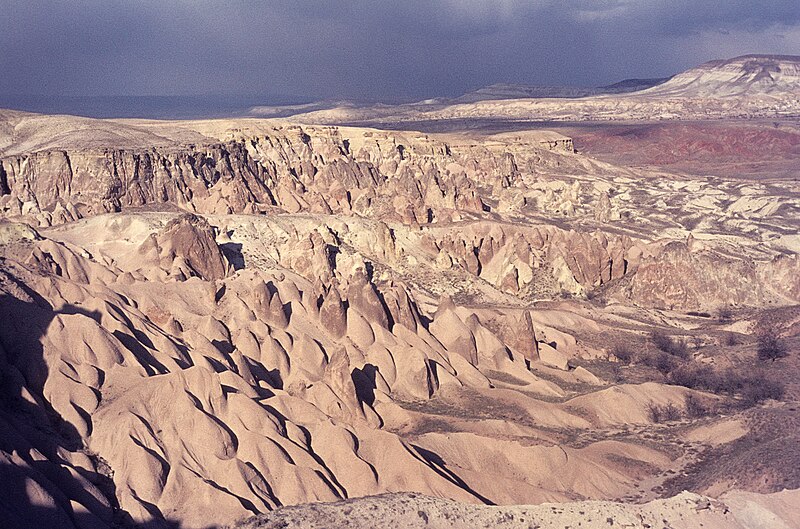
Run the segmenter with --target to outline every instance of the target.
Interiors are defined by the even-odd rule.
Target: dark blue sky
[[[113,95],[259,94],[307,98],[391,99],[454,95],[496,82],[553,85],[597,86],[629,77],[661,77],[714,58],[725,58],[748,53],[800,54],[800,1],[796,0],[530,0],[346,0],[0,0],[0,94]]]

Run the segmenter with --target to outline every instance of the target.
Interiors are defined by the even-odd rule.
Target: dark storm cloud
[[[383,98],[451,95],[494,82],[596,85],[632,76],[662,76],[709,59],[754,52],[800,54],[800,4],[795,0],[756,1],[752,0],[579,0],[575,1],[469,0],[286,0],[282,1],[232,0],[0,0],[0,93],[107,94],[156,94],[257,93],[315,97]]]

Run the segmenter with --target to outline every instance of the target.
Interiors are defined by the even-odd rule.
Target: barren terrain
[[[419,131],[322,124],[359,121],[336,114],[294,116],[293,121],[253,119],[190,121],[106,120],[0,111],[0,483],[0,518],[10,527],[472,527],[798,527],[800,384],[800,188],[797,183],[800,137],[796,59],[778,57],[711,63],[641,92],[564,100],[485,101],[442,109],[416,122],[465,119],[472,124]],[[637,120],[662,103],[677,115],[670,122],[585,123],[580,107],[612,101]],[[553,128],[496,117],[495,110],[558,106],[571,121]],[[699,108],[716,118],[697,122]]]

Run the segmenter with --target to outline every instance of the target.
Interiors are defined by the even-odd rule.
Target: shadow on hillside
[[[473,489],[454,472],[447,468],[446,462],[436,453],[413,444],[412,446],[435,472],[445,479],[473,495],[476,498],[486,505],[494,505],[496,504]]]
[[[246,264],[244,256],[242,252],[243,244],[230,242],[228,243],[224,243],[219,245],[223,254],[225,257],[235,270],[241,270],[246,268]]]
[[[57,413],[44,396],[44,387],[48,377],[48,366],[42,339],[51,323],[58,314],[81,315],[98,320],[99,314],[70,304],[57,311],[41,296],[6,270],[0,270],[0,390],[0,519],[0,527],[7,529],[49,528],[80,529],[118,527],[149,529],[180,529],[180,523],[160,520],[144,524],[134,524],[130,516],[120,509],[116,501],[114,483],[108,475],[97,470],[105,465],[101,459],[84,451],[82,438],[76,428]],[[84,452],[92,464],[72,465],[65,458],[68,452]]]

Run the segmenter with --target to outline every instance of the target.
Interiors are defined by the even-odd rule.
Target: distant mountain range
[[[647,79],[628,79],[609,85],[598,87],[543,86],[505,83],[496,83],[464,94],[454,98],[435,98],[403,105],[408,106],[424,105],[428,107],[493,100],[536,98],[578,98],[596,95],[626,93],[647,89],[668,81],[671,77]],[[287,117],[304,113],[344,108],[358,109],[363,108],[380,108],[385,109],[395,107],[382,103],[358,102],[343,100],[326,100],[311,103],[296,105],[262,105],[251,108],[250,113],[258,117],[275,118]]]
[[[452,100],[456,103],[489,100],[531,98],[574,98],[605,94],[629,93],[653,87],[672,79],[668,77],[665,78],[641,79],[627,79],[613,84],[600,87],[582,87],[534,86],[518,84],[510,84],[498,83],[470,92]]]
[[[20,95],[0,95],[0,108],[4,108],[46,114],[64,114],[97,118],[140,118],[163,119],[193,119],[243,116],[254,106],[268,102],[282,105],[294,103],[293,99],[284,96],[254,95],[160,96],[95,96],[91,95],[77,96],[62,96],[27,94]]]
[[[307,123],[347,124],[409,128],[420,127],[426,123],[435,123],[440,129],[446,122],[475,125],[480,121],[644,121],[657,120],[751,118],[775,118],[800,116],[800,56],[746,55],[732,59],[711,61],[667,79],[633,79],[594,89],[535,87],[512,85],[493,85],[451,100],[431,100],[413,104],[364,106],[344,105],[328,108],[320,108],[292,117],[297,121]]]

